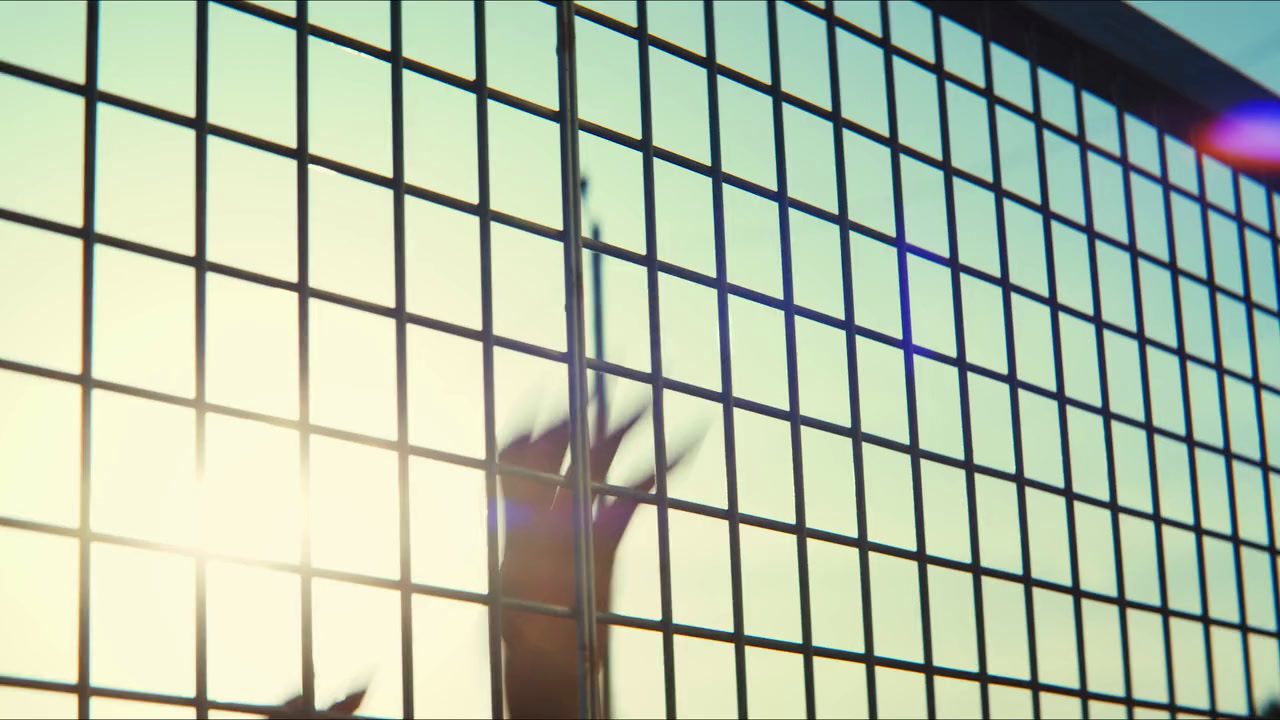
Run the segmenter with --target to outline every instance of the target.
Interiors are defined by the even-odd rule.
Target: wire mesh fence
[[[519,429],[568,413],[578,459],[601,424],[647,402],[652,408],[608,475],[522,473],[573,492],[577,528],[591,521],[587,494],[625,496],[635,471],[658,475],[618,553],[605,682],[581,685],[580,708],[607,707],[610,716],[1112,717],[1250,715],[1280,689],[1277,613],[1280,348],[1276,190],[1197,151],[1125,67],[1100,88],[1091,53],[1003,4],[923,5],[911,2],[251,3],[10,3],[0,7],[0,103],[6,108],[0,189],[0,561],[13,584],[0,599],[0,708],[16,716],[236,716],[262,712],[297,689],[319,708],[370,677],[369,716],[503,716],[502,607],[573,617],[593,653],[591,550],[579,535],[576,607],[538,607],[502,593],[503,526],[499,450]],[[692,436],[703,440],[679,469],[664,470]]]

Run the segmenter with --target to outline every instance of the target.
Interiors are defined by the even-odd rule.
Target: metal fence
[[[74,634],[44,639],[74,649],[75,665],[47,671],[14,647],[0,653],[0,703],[31,711],[34,694],[87,718],[97,699],[131,700],[201,716],[260,711],[266,702],[210,693],[209,564],[229,558],[296,578],[299,681],[307,701],[315,700],[315,582],[338,582],[396,593],[401,709],[405,717],[441,712],[417,675],[426,664],[417,600],[429,596],[482,607],[487,614],[487,712],[503,716],[499,554],[497,352],[550,361],[567,381],[577,457],[588,445],[588,375],[639,383],[652,400],[652,462],[666,465],[670,399],[695,398],[715,405],[725,481],[722,504],[684,498],[660,470],[654,496],[659,607],[654,617],[602,612],[606,623],[660,635],[660,700],[642,707],[676,717],[707,711],[689,702],[711,682],[679,644],[695,637],[731,654],[729,712],[781,712],[765,695],[789,695],[791,715],[1169,717],[1254,714],[1280,685],[1276,589],[1280,463],[1280,331],[1276,255],[1279,194],[1188,146],[1186,104],[1017,5],[905,3],[681,3],[686,21],[653,28],[654,2],[539,5],[555,18],[557,92],[531,100],[490,81],[496,49],[486,30],[508,4],[461,5],[430,32],[463,35],[474,52],[446,70],[416,58],[406,45],[428,28],[409,4],[387,4],[383,39],[317,24],[315,2],[284,8],[218,0],[193,4],[192,106],[168,108],[104,86],[99,58],[105,2],[83,5],[83,66],[64,72],[0,46],[0,102],[10,123],[42,92],[78,102],[77,195],[51,211],[18,186],[42,183],[31,166],[12,164],[0,205],[0,278],[35,273],[36,245],[72,238],[75,306],[55,317],[25,290],[2,295],[0,352],[3,484],[54,483],[53,456],[78,458],[60,513],[34,504],[0,508],[6,566],[49,537],[74,545]],[[123,442],[134,464],[159,441],[99,439],[103,397],[131,399],[189,411],[196,478],[216,459],[208,439],[210,417],[248,420],[296,433],[302,495],[318,471],[313,443],[338,439],[395,455],[395,564],[384,574],[315,566],[312,521],[300,520],[298,560],[248,560],[108,524],[90,508],[106,495],[95,455]],[[154,550],[190,563],[194,638],[189,692],[139,688],[105,680],[93,659],[98,558],[104,546]],[[189,245],[100,229],[104,116],[124,111],[192,133]],[[297,415],[209,396],[210,287],[229,278],[280,294],[296,311],[287,356]],[[210,257],[210,146],[218,141],[285,159],[297,243],[280,272]],[[103,269],[123,258],[183,269],[192,320],[190,366],[172,386],[130,371],[102,326]],[[290,34],[294,120],[271,141],[211,116],[211,12]],[[426,550],[413,542],[414,458],[484,474],[484,587],[422,582],[413,563]],[[316,279],[316,168],[390,193],[390,283],[377,298]],[[394,423],[347,428],[342,411],[318,410],[316,371],[318,304],[390,323],[394,361],[371,367],[393,377]],[[314,141],[312,57],[322,41],[389,72],[386,162],[332,157]],[[410,345],[417,328],[465,340],[479,365],[481,440],[470,453],[415,440]],[[421,201],[473,218],[479,304],[473,322],[416,311],[405,206]],[[562,348],[517,338],[495,319],[495,228],[559,243],[565,334]],[[406,136],[436,130],[407,123],[406,79],[451,87],[473,108],[474,197],[411,181]],[[524,218],[509,193],[495,202],[500,156],[491,134],[495,109],[556,124],[559,207]],[[730,628],[684,622],[673,598],[673,569],[691,549],[671,540],[674,516],[712,518],[726,533]],[[635,246],[583,236],[582,142],[608,142],[636,154],[640,170]],[[781,533],[794,545],[798,638],[780,638],[751,627],[745,533]],[[605,358],[599,334],[612,331],[583,289],[585,259],[642,274],[647,346],[635,364]],[[577,110],[584,58],[574,32],[601,33],[634,54],[636,120],[628,131]],[[658,165],[688,173],[709,188],[710,261],[698,269],[663,250]],[[793,504],[775,517],[742,507],[739,478],[757,458],[738,428],[749,417],[783,422]],[[767,202],[777,221],[778,286],[761,290],[736,269],[726,192]],[[715,294],[709,384],[664,371],[675,353],[671,295],[658,292],[676,283]],[[654,83],[654,62],[680,64],[705,102],[705,150],[679,154],[655,130],[655,102],[673,103]],[[774,395],[745,390],[755,358],[753,307],[782,321],[769,347],[782,358]],[[797,224],[819,221],[839,236],[820,279],[800,266]],[[816,437],[838,440],[851,475],[806,458]],[[736,126],[759,121],[771,150],[744,162]],[[753,673],[758,651],[777,651],[799,664],[793,676]],[[5,591],[36,606],[50,604],[30,568]],[[847,488],[850,507],[814,509],[820,483]],[[31,7],[9,11],[10,33],[43,33]],[[54,423],[45,399],[70,388],[77,398]],[[644,714],[619,705],[616,666],[605,686],[616,715]],[[17,158],[23,135],[6,128],[0,157]],[[855,583],[845,596],[827,586],[834,566]],[[727,92],[768,108],[748,120]],[[839,379],[814,369],[817,357],[838,357]],[[65,348],[40,355],[68,317]],[[588,477],[549,480],[584,494]],[[583,564],[579,600],[589,596],[590,563]],[[595,482],[592,493],[625,494],[616,484]],[[74,425],[74,443],[56,434],[57,421]],[[907,467],[886,486],[892,455]],[[822,62],[795,65],[803,45]],[[835,552],[848,562],[822,565],[815,556]],[[834,513],[848,520],[839,532],[823,522]],[[856,631],[837,638],[832,616]]]

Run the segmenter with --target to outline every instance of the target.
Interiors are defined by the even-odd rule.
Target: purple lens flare
[[[1235,108],[1211,122],[1200,132],[1200,143],[1201,149],[1236,164],[1273,169],[1280,168],[1280,103],[1272,102],[1248,103]]]

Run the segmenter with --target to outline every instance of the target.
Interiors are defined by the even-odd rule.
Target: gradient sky
[[[1280,2],[1241,0],[1127,0],[1135,7],[1274,92],[1280,95]]]

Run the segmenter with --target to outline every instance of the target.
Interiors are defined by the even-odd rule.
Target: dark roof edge
[[[1109,51],[1119,59],[1170,88],[1185,95],[1214,112],[1223,112],[1243,101],[1277,99],[1271,91],[1126,2],[1115,0],[1020,0],[1020,4],[1092,44]]]
[[[1222,112],[1240,103],[1261,100],[1280,101],[1277,95],[1133,7],[1118,0],[922,0],[939,13],[980,33],[985,32],[992,40],[1026,57],[1034,52],[1036,63],[1102,98],[1118,103],[1122,109],[1185,141],[1192,141],[1197,130]],[[1244,171],[1280,191],[1280,172],[1267,174]]]

